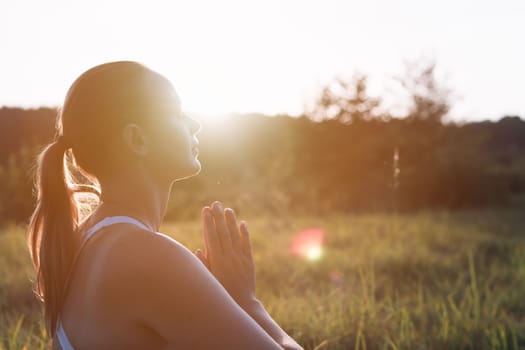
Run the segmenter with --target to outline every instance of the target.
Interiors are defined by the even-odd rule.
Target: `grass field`
[[[517,210],[492,210],[448,213],[444,212],[431,212],[407,215],[370,214],[326,217],[248,218],[252,235],[257,271],[258,295],[272,316],[306,349],[525,349],[525,214]],[[46,340],[41,321],[41,310],[31,291],[32,269],[26,249],[23,227],[8,227],[0,235],[0,349],[46,349]],[[312,227],[322,228],[326,234],[321,259],[313,261],[291,255],[289,248],[294,234]],[[199,222],[165,223],[161,229],[192,249],[202,246]]]

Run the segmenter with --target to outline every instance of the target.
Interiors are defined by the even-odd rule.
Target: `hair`
[[[154,72],[142,65],[134,62],[111,62],[94,67],[84,73],[73,83],[57,116],[55,140],[46,146],[37,158],[35,187],[36,197],[36,205],[28,227],[28,243],[31,256],[36,271],[35,292],[44,304],[44,315],[47,332],[54,338],[58,321],[67,292],[68,280],[81,244],[79,227],[89,210],[100,201],[100,188],[97,178],[111,171],[111,156],[109,151],[116,138],[117,132],[128,122],[146,123],[146,112],[152,108],[151,91],[150,82]]]

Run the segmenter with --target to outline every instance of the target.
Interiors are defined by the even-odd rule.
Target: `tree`
[[[10,154],[7,160],[4,164],[0,164],[0,225],[10,222],[22,222],[27,223],[30,215],[34,207],[34,198],[32,193],[33,187],[33,178],[34,164],[37,152],[36,148],[31,148],[24,147],[17,152]]]
[[[307,114],[311,119],[319,121],[327,119],[334,119],[346,124],[361,121],[367,121],[381,116],[379,109],[381,102],[379,98],[372,97],[368,95],[368,78],[362,74],[356,74],[349,82],[342,79],[337,79],[332,83],[324,87],[321,92],[311,111]]]
[[[437,123],[442,123],[444,118],[450,110],[451,106],[450,98],[451,96],[451,91],[437,81],[435,69],[436,65],[434,61],[427,62],[424,61],[420,62],[414,62],[406,64],[405,72],[405,76],[397,79],[408,93],[410,95],[411,103],[406,117],[410,120],[414,120],[427,121]]]

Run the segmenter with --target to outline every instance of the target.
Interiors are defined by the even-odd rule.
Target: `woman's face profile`
[[[157,76],[156,82],[152,86],[151,95],[153,108],[152,115],[148,117],[153,119],[153,129],[150,136],[150,140],[152,157],[152,166],[155,173],[163,179],[171,181],[189,177],[200,173],[201,166],[198,156],[198,141],[196,135],[200,129],[200,123],[183,112],[181,106],[180,100],[175,90],[169,81],[163,77]]]

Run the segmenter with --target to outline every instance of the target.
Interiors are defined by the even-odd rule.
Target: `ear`
[[[142,156],[146,155],[148,151],[147,135],[141,127],[136,124],[132,123],[126,125],[123,130],[122,134],[122,138],[125,146],[134,154]]]

